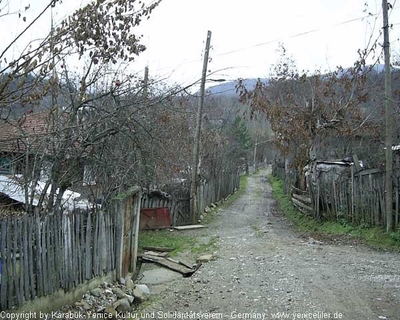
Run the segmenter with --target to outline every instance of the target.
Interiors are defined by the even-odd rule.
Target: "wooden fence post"
[[[115,201],[114,208],[114,212],[116,219],[115,218],[116,237],[115,250],[116,272],[116,276],[118,280],[121,276],[122,272],[123,252],[123,237],[124,223],[123,210],[123,206],[120,200],[119,201]]]
[[[106,269],[107,263],[107,256],[106,237],[105,216],[103,211],[99,211],[98,213],[99,225],[99,235],[98,240],[99,246],[98,244],[99,264],[99,273],[101,273]]]
[[[400,155],[398,151],[395,154],[395,169],[394,167],[395,173],[394,175],[395,179],[394,187],[395,191],[395,204],[396,202],[395,209],[395,229],[399,228],[398,227],[399,221],[399,177],[400,171],[399,173],[400,161]]]
[[[355,205],[355,198],[354,200],[355,189],[354,182],[355,184],[354,173],[354,167],[355,166],[351,165],[351,217],[353,223],[354,223]]]
[[[140,202],[141,197],[141,193],[139,190],[136,194],[132,195],[134,197],[133,204],[133,208],[134,212],[133,217],[132,236],[131,240],[132,246],[131,267],[133,273],[137,272],[136,271],[136,265],[138,254],[138,248],[139,232],[140,220],[141,200]]]

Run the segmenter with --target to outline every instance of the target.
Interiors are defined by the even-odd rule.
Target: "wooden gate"
[[[174,220],[176,221],[176,225],[186,225],[191,223],[190,218],[190,198],[188,194],[186,197],[182,198],[177,198],[175,201],[175,215]]]

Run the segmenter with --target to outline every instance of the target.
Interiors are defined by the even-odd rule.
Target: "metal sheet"
[[[169,227],[171,226],[169,210],[168,207],[164,207],[160,208],[146,208],[141,210],[140,224],[140,228],[141,230],[146,229],[153,229]]]

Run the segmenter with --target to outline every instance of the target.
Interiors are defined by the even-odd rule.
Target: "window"
[[[4,157],[2,158],[0,158],[0,174],[6,175],[7,174],[11,174],[12,172],[12,163],[10,158]]]

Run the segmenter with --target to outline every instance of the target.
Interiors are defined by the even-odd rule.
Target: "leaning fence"
[[[16,307],[22,306],[24,302],[52,294],[61,289],[68,291],[94,277],[105,275],[114,270],[116,277],[124,276],[135,268],[137,244],[137,222],[140,202],[138,192],[125,198],[115,201],[111,209],[107,211],[99,211],[95,213],[87,210],[78,210],[68,214],[42,215],[37,211],[33,214],[25,214],[15,217],[5,217],[0,219],[0,260],[1,264],[0,301],[0,310],[6,310]]]
[[[286,179],[280,167],[273,172],[282,180],[291,183],[286,185],[286,190],[289,190],[293,205],[297,207],[301,212],[319,219],[332,220],[351,223],[355,225],[376,226],[386,226],[386,222],[385,175],[385,171],[378,169],[369,169],[356,172],[352,166],[350,176],[331,179],[327,179],[324,172],[319,173],[314,183],[308,185],[307,190],[301,190],[292,184],[292,179]],[[393,206],[393,220],[395,228],[400,227],[399,204],[399,173],[397,168],[393,175],[393,185],[394,189]]]

